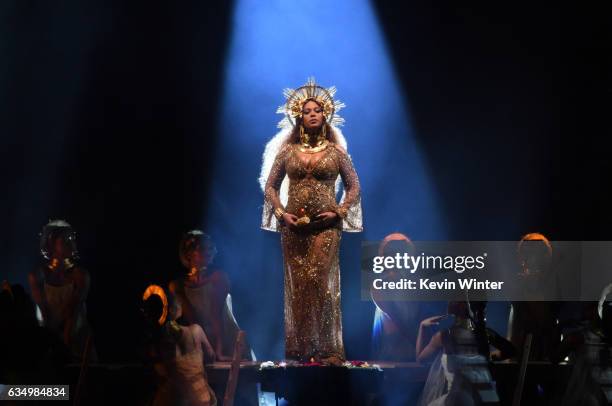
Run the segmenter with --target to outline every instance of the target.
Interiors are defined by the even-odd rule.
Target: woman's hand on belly
[[[289,213],[285,212],[282,217],[284,222],[290,229],[294,230],[297,226],[297,222],[298,218],[296,215]]]
[[[319,214],[315,217],[316,221],[321,221],[323,225],[327,226],[332,225],[338,220],[338,214],[332,211],[327,211]]]

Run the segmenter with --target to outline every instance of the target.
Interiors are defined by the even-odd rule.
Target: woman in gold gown
[[[341,322],[339,248],[342,231],[361,231],[360,185],[350,158],[345,149],[346,143],[340,131],[333,124],[342,122],[335,112],[344,105],[333,101],[334,88],[325,89],[315,84],[313,78],[296,90],[286,89],[287,104],[279,110],[287,115],[281,124],[292,123],[267,145],[261,182],[265,178],[265,202],[262,228],[280,232],[284,259],[285,343],[286,358],[301,361],[316,361],[336,365],[341,364],[345,359]],[[340,178],[344,187],[344,194],[339,204],[336,199]],[[266,162],[272,151],[276,152],[272,165]],[[284,179],[288,177],[288,186],[284,187]]]

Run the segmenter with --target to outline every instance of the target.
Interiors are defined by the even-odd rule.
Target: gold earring
[[[303,145],[308,145],[309,141],[309,135],[304,131],[304,127],[300,124],[300,140]]]
[[[319,135],[318,139],[318,143],[321,143],[325,141],[326,139],[326,127],[325,122],[322,127],[322,129]]]

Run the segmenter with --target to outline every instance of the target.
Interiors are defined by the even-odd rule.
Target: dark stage
[[[66,219],[76,231],[80,265],[90,272],[86,309],[98,360],[90,366],[84,397],[91,404],[114,403],[116,391],[137,404],[151,399],[155,388],[154,372],[145,366],[142,293],[149,284],[164,286],[186,274],[177,253],[182,234],[196,228],[211,235],[218,250],[214,265],[227,274],[235,318],[259,361],[285,359],[283,256],[279,234],[260,229],[264,196],[258,182],[265,144],[276,133],[284,87],[298,88],[311,75],[325,86],[337,86],[347,124],[342,128],[361,187],[363,233],[343,233],[339,253],[342,336],[347,360],[372,360],[374,303],[361,298],[360,261],[362,241],[380,241],[389,233],[401,231],[416,241],[518,241],[525,233],[540,232],[553,241],[612,241],[612,219],[607,188],[611,184],[612,164],[609,152],[611,93],[609,15],[598,5],[503,4],[494,2],[468,5],[393,1],[357,1],[290,3],[241,0],[223,2],[41,1],[8,0],[0,2],[0,152],[1,212],[5,219],[0,239],[1,279],[30,291],[28,274],[45,262],[39,250],[40,232],[50,219]],[[263,388],[296,399],[306,396],[301,391],[321,390],[341,404],[411,404],[417,401],[428,373],[425,364],[379,361],[383,371],[325,367],[303,370],[259,370],[258,363],[243,361],[239,382],[260,382]],[[502,403],[510,405],[518,360],[492,364]],[[550,378],[546,391],[568,378],[568,366],[533,362],[527,367],[526,388],[534,376]],[[489,302],[487,325],[505,337],[511,308],[508,302]],[[206,365],[212,388],[223,395],[227,363]],[[419,315],[424,318],[446,312],[446,302],[423,302]],[[59,373],[73,385],[78,381],[79,364],[70,364]],[[3,319],[0,336],[12,329]],[[337,393],[325,387],[337,382]]]

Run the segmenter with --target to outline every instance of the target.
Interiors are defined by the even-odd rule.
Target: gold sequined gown
[[[345,355],[342,337],[340,287],[339,248],[343,226],[349,231],[361,231],[360,189],[359,181],[348,154],[341,147],[330,143],[326,149],[316,154],[301,154],[296,144],[286,144],[278,153],[267,181],[265,190],[266,202],[269,211],[282,206],[279,197],[279,189],[286,175],[289,179],[288,199],[285,210],[292,214],[305,213],[312,222],[294,231],[283,225],[279,224],[284,261],[285,345],[286,358],[298,360],[321,359],[336,357],[343,360]],[[325,223],[314,218],[321,213],[331,211],[343,212],[342,208],[348,210],[349,215],[342,220],[338,217],[332,222]],[[336,182],[339,174],[343,182],[345,194],[340,206],[336,201]],[[310,158],[308,165],[300,158],[300,154],[306,159]],[[349,224],[353,217],[358,224]]]

